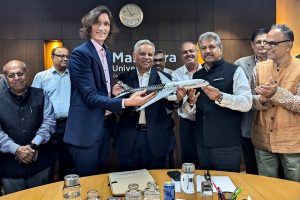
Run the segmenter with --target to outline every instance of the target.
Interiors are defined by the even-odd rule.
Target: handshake
[[[38,156],[38,152],[37,150],[38,146],[36,144],[30,143],[29,145],[23,146],[18,146],[20,147],[16,150],[15,157],[17,161],[18,159],[20,163],[28,164],[37,160]]]

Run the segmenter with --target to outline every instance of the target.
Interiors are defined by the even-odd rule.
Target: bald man
[[[6,194],[48,183],[50,167],[54,159],[52,145],[48,143],[50,136],[54,132],[55,122],[53,108],[48,96],[44,93],[42,89],[33,88],[28,85],[28,78],[27,74],[28,70],[24,62],[17,60],[13,60],[4,65],[3,70],[9,89],[0,91],[0,164],[0,175],[4,188]]]

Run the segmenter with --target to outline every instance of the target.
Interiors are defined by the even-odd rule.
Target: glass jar
[[[126,191],[125,195],[125,199],[128,200],[142,200],[142,192],[139,190],[138,189],[139,185],[138,187],[138,184],[130,184],[129,183],[128,188],[130,190]]]
[[[76,200],[81,199],[81,186],[79,182],[79,176],[75,174],[69,174],[71,175],[66,175],[64,178],[63,194],[63,198],[66,199],[71,199]]]
[[[147,188],[145,188],[144,193],[144,200],[160,200],[160,191],[157,185],[154,181],[150,181],[149,183],[148,181]]]
[[[93,189],[91,191],[90,189],[87,193],[87,197],[86,200],[101,200],[100,196],[99,195],[97,190]]]
[[[182,171],[180,183],[182,192],[183,192],[186,194],[191,196],[191,200],[196,193],[196,188],[195,171],[195,164],[191,163],[183,163],[182,167]]]

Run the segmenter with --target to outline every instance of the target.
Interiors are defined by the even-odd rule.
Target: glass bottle
[[[86,200],[101,200],[100,196],[99,195],[97,190],[93,189],[91,191],[90,189],[87,193],[87,197]]]
[[[138,187],[138,184],[130,184],[129,183],[128,188],[130,190],[126,191],[125,195],[125,199],[128,200],[142,200],[142,192],[139,190],[138,189],[139,185]]]
[[[196,187],[195,172],[195,164],[191,163],[183,163],[182,167],[182,171],[180,183],[182,192],[183,192],[190,197],[188,198],[194,199],[195,196],[196,198],[196,193],[197,189]]]
[[[144,200],[160,200],[160,192],[159,188],[158,188],[156,183],[153,181],[151,181],[147,183],[147,188],[145,188],[144,193]]]
[[[63,194],[63,198],[66,199],[71,199],[76,200],[81,199],[80,194],[81,196],[81,186],[79,182],[79,176],[75,174],[69,174],[71,175],[66,175],[64,178]]]

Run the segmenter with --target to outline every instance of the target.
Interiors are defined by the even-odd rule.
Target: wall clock
[[[143,19],[143,12],[141,8],[138,5],[131,3],[123,6],[120,10],[119,14],[120,20],[124,26],[131,27],[131,28],[136,27],[140,25]]]

